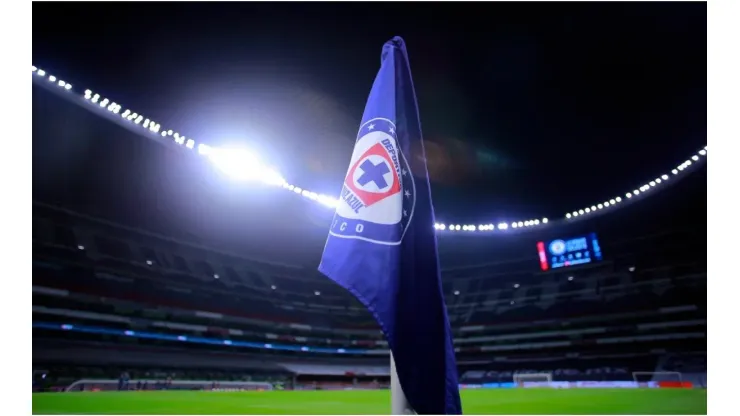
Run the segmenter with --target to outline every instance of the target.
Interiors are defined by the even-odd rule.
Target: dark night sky
[[[669,170],[706,143],[706,3],[535,4],[528,3],[368,3],[324,4],[270,3],[244,4],[110,3],[33,3],[33,63],[72,82],[77,89],[92,88],[194,139],[211,144],[243,141],[271,156],[291,182],[335,195],[346,170],[360,116],[379,64],[381,45],[395,34],[405,37],[416,85],[438,213],[454,218],[495,219],[503,215],[516,219],[557,214],[618,195]],[[97,148],[97,152],[124,153],[118,141]]]

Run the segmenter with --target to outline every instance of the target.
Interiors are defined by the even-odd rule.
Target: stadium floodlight
[[[628,198],[631,198],[632,197],[632,193],[628,192],[625,196]]]
[[[446,229],[446,225],[444,224],[439,224],[439,228],[440,230],[444,230]]]
[[[32,65],[32,70],[33,72],[37,71],[37,67]]]
[[[506,230],[508,228],[508,224],[506,223],[500,223],[498,226],[498,228],[502,230]]]
[[[517,373],[513,374],[513,383],[518,387],[550,387],[552,384],[552,373]]]
[[[521,222],[518,222],[518,226],[521,227],[523,227],[524,223],[523,225],[523,222],[519,221]]]
[[[67,89],[68,91],[72,89],[72,84],[67,83],[64,87],[66,91]]]
[[[654,187],[656,185],[655,181],[650,181],[649,184],[649,186]]]
[[[608,201],[606,201],[603,203],[604,207],[608,207],[610,206],[610,202]]]
[[[209,152],[208,157],[215,165],[220,170],[227,175],[237,180],[244,181],[261,181],[267,184],[274,185],[281,185],[286,182],[283,177],[276,171],[264,165],[256,154],[245,148],[231,147],[225,147],[221,148],[214,148]],[[295,186],[294,192],[300,194],[303,190]]]
[[[566,218],[570,219],[572,217],[571,213],[566,213]]]
[[[633,193],[635,196],[640,194],[640,191],[638,190],[634,190]]]
[[[574,277],[573,276],[569,276],[567,280],[569,281],[573,281],[574,279]]]
[[[488,225],[488,229],[493,231],[494,229],[495,231],[495,227],[494,224],[489,223]]]
[[[454,292],[454,296],[455,294],[456,296],[460,294],[460,291],[459,290],[455,290]]]
[[[697,161],[699,160],[699,157],[695,155],[693,157],[692,155],[692,160]]]
[[[660,177],[664,180],[669,180],[669,176],[665,174],[664,174]]]
[[[38,75],[41,76],[45,76],[46,72],[44,70],[40,69],[38,69],[37,72]]]
[[[700,155],[705,156],[707,153],[707,151],[703,149],[698,152]]]
[[[213,275],[214,279],[219,279],[219,275],[217,274],[215,274]]]
[[[85,247],[82,245],[78,245],[78,250],[85,250]]]
[[[517,283],[515,283],[513,287],[515,288],[515,289],[520,287],[521,286]]]
[[[50,83],[51,82],[56,82],[57,78],[55,76],[51,75],[50,75],[48,79]]]
[[[518,223],[514,222],[513,224],[512,222],[512,228],[518,228]]]
[[[584,213],[590,213],[591,211],[591,209],[587,207],[584,211],[586,212]]]
[[[542,223],[545,224],[547,224],[549,220],[548,221],[548,217],[547,219],[546,217],[542,219]]]
[[[321,292],[320,291],[316,291],[313,293],[317,296],[320,296],[321,294]]]
[[[278,289],[277,288],[275,285],[271,285],[271,289],[274,290]]]
[[[659,178],[656,178],[655,181],[656,184],[659,184],[663,181]]]
[[[621,197],[616,197],[615,200],[618,204],[620,202],[622,201]]]

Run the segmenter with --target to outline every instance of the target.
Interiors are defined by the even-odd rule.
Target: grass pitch
[[[170,391],[128,392],[34,393],[32,401],[33,414],[390,414],[390,391],[381,391],[285,391],[249,392]],[[492,389],[487,390],[465,390],[461,392],[464,413],[471,414],[667,414],[707,414],[707,390],[673,389]]]

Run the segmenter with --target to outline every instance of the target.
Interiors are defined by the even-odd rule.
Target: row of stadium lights
[[[620,196],[607,201],[581,209],[566,214],[566,219],[573,219],[582,216],[595,213],[599,211],[613,207],[624,201]],[[670,181],[671,176],[667,174],[663,174],[634,190],[625,194],[625,199],[630,199],[639,195],[650,191],[657,187]],[[707,147],[705,147],[672,170],[671,172],[673,176],[681,174],[694,163],[699,161],[701,157],[706,157],[707,153]]]
[[[164,131],[160,124],[129,109],[124,110],[121,105],[90,90],[85,90],[83,99],[115,114],[120,114],[122,118],[163,137],[171,137],[175,143],[190,149],[196,149],[202,155],[210,159],[219,169],[226,170],[223,166],[228,166],[228,173],[240,179],[261,181],[269,185],[280,186],[287,190],[330,208],[335,208],[340,200],[337,198],[307,190],[289,183],[275,170],[262,164],[259,158],[241,149],[226,149],[214,148],[202,143],[196,146],[196,142],[170,129]],[[548,223],[548,217],[508,223],[470,225],[435,223],[434,230],[455,232],[460,231],[475,232],[537,227]],[[609,200],[564,214],[567,221],[614,207],[625,201],[620,195]],[[664,174],[624,195],[626,199],[630,199],[668,182],[672,177]],[[707,154],[707,146],[672,170],[672,175],[679,175]],[[32,71],[38,76],[45,77],[50,82],[68,91],[72,91],[72,85],[32,65]],[[251,163],[243,163],[245,159]],[[248,171],[244,170],[249,165]]]

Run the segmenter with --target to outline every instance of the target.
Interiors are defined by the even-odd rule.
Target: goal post
[[[683,376],[681,372],[658,371],[654,372],[642,371],[632,372],[633,380],[638,386],[645,384],[649,382],[671,382],[676,383],[683,384]]]
[[[517,373],[513,374],[513,383],[518,387],[551,387],[552,379],[552,373]]]

